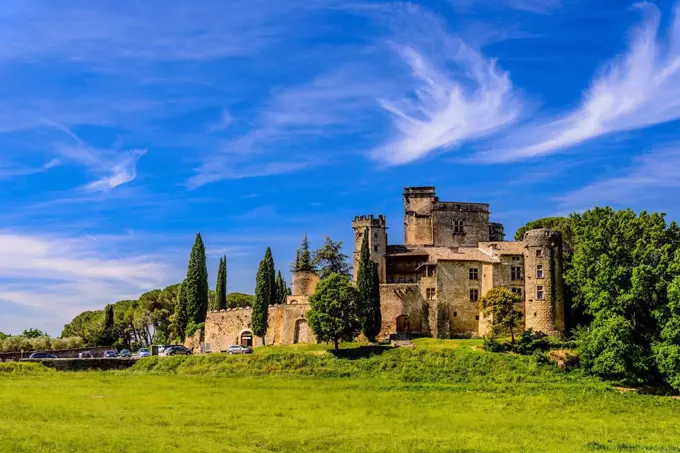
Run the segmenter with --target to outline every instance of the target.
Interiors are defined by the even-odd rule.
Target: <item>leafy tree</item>
[[[253,307],[255,302],[255,297],[256,296],[237,292],[232,292],[227,295],[227,304],[228,308],[247,307]]]
[[[0,332],[0,340],[3,340],[9,336],[7,335],[2,332]]]
[[[28,330],[24,330],[22,334],[20,335],[26,338],[31,339],[42,337],[46,335],[46,334],[41,331],[37,329],[26,329]]]
[[[310,250],[310,244],[308,240],[307,234],[305,234],[300,247],[296,252],[296,258],[295,262],[291,266],[291,272],[313,272],[316,270],[314,265],[312,261],[312,254]]]
[[[308,321],[318,340],[326,342],[333,341],[335,350],[339,350],[339,340],[352,341],[360,329],[357,305],[357,294],[349,278],[339,274],[331,274],[329,277],[319,283],[314,294],[310,298],[311,309],[308,313]]]
[[[668,295],[669,301],[667,307],[667,313],[663,318],[662,329],[660,333],[660,340],[654,347],[655,358],[658,364],[659,371],[668,383],[676,390],[680,390],[680,276],[676,276],[669,286],[668,291]],[[680,252],[676,252],[675,263],[672,270],[676,273],[680,273]]]
[[[267,274],[269,277],[269,291],[270,297],[267,305],[273,305],[278,303],[277,298],[277,294],[276,274],[275,265],[272,253],[270,248],[268,247],[265,253],[265,259],[268,267]]]
[[[278,271],[276,282],[276,295],[275,304],[281,304],[285,303],[288,292],[288,288],[286,283],[282,276],[281,272]]]
[[[376,264],[370,260],[370,253],[368,241],[368,231],[363,236],[360,254],[359,266],[357,274],[357,303],[360,322],[363,333],[369,340],[373,342],[380,331],[382,321],[380,307],[380,294],[378,268]]]
[[[252,319],[252,323],[253,333],[258,336],[262,337],[264,345],[264,340],[268,327],[268,308],[272,300],[272,275],[273,271],[270,262],[271,251],[269,246],[266,251],[265,256],[260,263],[258,269],[256,277],[255,296],[255,302],[253,306]]]
[[[581,346],[582,364],[586,369],[603,376],[637,382],[649,379],[656,371],[653,349],[657,349],[656,359],[664,359],[663,366],[667,370],[670,349],[655,345],[667,338],[673,338],[673,325],[677,317],[673,299],[673,291],[669,284],[675,277],[675,268],[672,263],[680,242],[680,230],[674,222],[667,226],[663,214],[641,212],[638,216],[631,210],[614,211],[610,208],[595,208],[580,214],[572,215],[575,248],[570,269],[566,271],[565,279],[574,293],[573,304],[593,319],[589,334],[585,336]]]
[[[326,235],[324,243],[320,248],[314,251],[311,263],[312,267],[317,268],[321,279],[327,278],[330,274],[335,273],[343,275],[350,276],[350,267],[347,261],[348,257],[342,251],[343,242],[339,241],[334,241]]]
[[[222,310],[227,308],[227,301],[226,297],[227,293],[227,276],[226,259],[225,255],[220,261],[218,269],[217,281],[216,290],[216,296],[215,309]]]
[[[517,306],[521,301],[521,297],[506,288],[500,287],[496,287],[489,290],[484,297],[480,298],[480,308],[485,316],[493,315],[493,334],[498,334],[504,332],[509,332],[511,336],[511,343],[514,344],[515,340],[514,332],[518,327],[524,316]]]
[[[198,233],[191,251],[186,278],[183,285],[183,289],[186,299],[186,306],[187,320],[195,324],[199,324],[205,321],[208,305],[209,290],[205,248],[201,235]]]

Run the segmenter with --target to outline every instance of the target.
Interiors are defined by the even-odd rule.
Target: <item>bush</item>
[[[483,347],[484,349],[490,352],[508,352],[510,344],[499,341],[496,337],[490,336],[488,337],[484,337],[483,342],[484,340]]]
[[[531,329],[523,331],[515,344],[510,346],[512,351],[523,355],[529,355],[533,354],[537,351],[542,353],[551,348],[551,344],[546,334],[539,332],[535,332]]]
[[[190,321],[186,328],[185,332],[186,338],[193,336],[198,330],[202,330],[205,326],[205,322],[199,323],[195,323],[192,321]]]

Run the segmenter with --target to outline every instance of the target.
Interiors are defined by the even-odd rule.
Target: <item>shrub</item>
[[[542,352],[550,349],[551,345],[547,336],[547,335],[541,332],[535,332],[531,329],[523,331],[522,333],[517,341],[511,348],[512,351],[523,355],[530,355],[537,351]]]
[[[488,337],[484,337],[484,341],[483,346],[484,349],[490,352],[505,352],[509,350],[509,344],[499,341],[496,337],[490,336]]]

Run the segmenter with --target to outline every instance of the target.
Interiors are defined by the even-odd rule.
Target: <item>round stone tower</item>
[[[310,296],[314,294],[317,285],[320,279],[318,275],[314,272],[308,271],[299,271],[293,273],[292,282],[292,296]]]
[[[560,335],[564,333],[565,323],[565,314],[562,273],[562,238],[561,233],[546,228],[527,231],[523,237],[524,249],[525,297],[525,329],[531,329],[551,335]]]

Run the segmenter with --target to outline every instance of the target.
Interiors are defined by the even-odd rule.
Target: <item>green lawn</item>
[[[528,358],[486,353],[450,343],[451,347],[429,353],[410,351],[390,351],[368,358],[351,359],[270,352],[247,357],[217,357],[170,358],[127,372],[59,372],[28,369],[25,374],[0,372],[0,451],[21,452],[156,452],[185,451],[266,452],[580,452],[603,451],[646,452],[680,452],[680,401],[667,397],[622,393],[579,375],[567,375],[548,365],[536,365]],[[386,364],[408,362],[439,363],[445,374],[437,372],[418,382],[418,378]],[[319,377],[337,371],[318,368],[330,361],[338,361],[333,367],[355,367],[345,378]],[[290,367],[312,367],[312,375],[291,375]],[[452,377],[462,365],[475,367],[479,372]],[[268,374],[247,375],[249,363],[259,373],[266,369]],[[520,372],[527,374],[525,379],[517,379]]]

